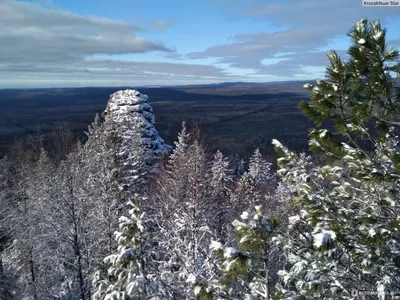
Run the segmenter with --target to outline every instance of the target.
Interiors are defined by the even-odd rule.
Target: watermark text
[[[363,7],[364,6],[400,6],[400,1],[380,1],[366,0],[362,0]]]
[[[358,290],[354,289],[352,290],[351,291],[351,296],[355,297],[358,296],[377,296],[383,294],[387,296],[397,296],[395,299],[400,296],[400,290],[398,291],[384,291],[380,292],[372,290]]]

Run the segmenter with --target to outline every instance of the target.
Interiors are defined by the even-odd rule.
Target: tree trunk
[[[81,300],[86,300],[85,293],[85,287],[83,274],[82,267],[82,257],[80,249],[79,241],[77,232],[75,227],[74,240],[75,255],[77,259],[77,274],[79,282],[80,292]]]
[[[270,248],[269,241],[268,239],[264,249],[264,261],[265,269],[266,291],[266,298],[267,300],[271,299],[270,281],[269,266],[269,262]]]
[[[147,275],[145,261],[144,254],[145,256],[144,242],[144,238],[142,232],[140,232],[140,256],[141,254],[140,261],[140,266],[142,275],[145,283],[143,287],[143,298],[146,299],[147,299]]]
[[[0,256],[0,299],[2,300],[6,300],[7,298],[5,284],[5,276],[4,272],[2,256]]]
[[[34,300],[38,300],[37,292],[36,287],[36,276],[34,266],[33,256],[32,253],[32,249],[29,249],[29,265],[30,269],[31,283],[32,295]]]

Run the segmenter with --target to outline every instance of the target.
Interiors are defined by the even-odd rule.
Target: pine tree
[[[271,164],[263,159],[258,149],[256,149],[249,161],[249,170],[244,173],[237,182],[237,186],[232,195],[232,200],[236,206],[236,210],[238,214],[249,207],[253,207],[259,205],[266,205],[266,197],[273,189],[275,185],[275,177],[271,170]]]
[[[92,268],[96,270],[97,284],[107,276],[103,274],[108,265],[104,257],[111,257],[118,251],[117,247],[123,247],[118,244],[118,239],[116,244],[114,234],[118,229],[118,224],[121,216],[125,216],[131,208],[134,213],[138,208],[129,201],[133,196],[137,197],[145,195],[145,180],[147,167],[144,160],[144,146],[141,140],[139,127],[130,128],[129,135],[129,149],[125,149],[125,154],[121,154],[118,135],[117,124],[112,122],[102,123],[97,115],[87,134],[89,138],[82,151],[83,155],[84,167],[88,175],[85,185],[88,200],[91,204],[91,208],[88,214],[89,229],[88,242],[93,262]],[[114,283],[110,282],[106,289],[103,282],[101,289],[97,291],[96,298],[115,289]],[[107,291],[102,291],[103,287]]]
[[[186,122],[182,122],[181,130],[178,134],[178,139],[175,143],[175,147],[169,158],[169,163],[175,165],[179,163],[179,159],[184,156],[188,148],[191,141],[191,136],[188,132],[186,124]]]
[[[92,207],[88,216],[90,224],[91,237],[94,237],[90,243],[96,250],[92,256],[96,256],[96,264],[101,264],[104,258],[113,253],[116,248],[114,238],[114,233],[118,228],[118,220],[120,215],[125,208],[126,203],[123,203],[123,194],[117,166],[117,147],[113,131],[102,126],[99,115],[96,115],[94,122],[89,126],[87,134],[88,140],[82,149],[83,154],[84,170],[88,175],[87,181],[84,183],[87,194],[88,201],[91,203]],[[135,183],[139,183],[137,179]]]
[[[366,19],[362,19],[347,33],[353,42],[348,51],[350,58],[348,62],[343,62],[334,50],[327,53],[331,65],[326,70],[326,79],[317,81],[317,85],[306,84],[305,87],[310,90],[310,102],[303,102],[299,105],[305,116],[314,121],[318,128],[310,131],[310,149],[316,152],[320,152],[332,159],[339,159],[343,157],[343,148],[342,141],[351,146],[363,150],[363,155],[368,156],[368,148],[373,149],[380,136],[384,136],[390,126],[396,126],[400,124],[395,120],[399,118],[400,108],[400,88],[396,77],[392,77],[399,73],[399,64],[395,62],[399,56],[398,50],[388,49],[386,42],[386,29],[382,29],[379,20],[368,23]],[[328,122],[334,123],[334,131],[319,128]]]
[[[141,209],[141,202],[146,199],[136,199],[136,201],[128,203],[129,213],[129,217],[120,216],[119,223],[119,230],[115,233],[118,246],[117,253],[108,256],[103,260],[108,266],[108,270],[106,276],[99,271],[95,275],[93,285],[97,289],[93,296],[94,299],[109,300],[119,300],[150,299],[158,294],[157,285],[158,275],[150,273],[147,265],[152,259],[153,251],[151,246],[149,232],[146,223],[146,218],[144,213]]]
[[[235,235],[237,242],[237,247],[227,246],[219,241],[212,241],[210,247],[220,262],[220,275],[207,282],[195,277],[191,277],[191,282],[194,286],[194,293],[200,296],[201,299],[271,299],[272,293],[272,285],[270,277],[270,255],[272,240],[278,224],[276,218],[267,218],[262,212],[260,207],[255,207],[255,213],[252,217],[248,212],[243,212],[241,216],[241,220],[235,220],[233,224],[235,231]]]
[[[249,168],[248,172],[251,176],[253,179],[256,186],[261,186],[265,185],[275,178],[274,177],[273,173],[272,175],[271,168],[272,164],[266,161],[262,156],[259,150],[259,148],[257,148],[254,152],[249,161]]]
[[[373,293],[380,299],[385,299],[385,295],[400,288],[399,256],[399,193],[399,150],[396,129],[390,126],[398,126],[400,96],[397,82],[391,78],[391,72],[399,70],[399,64],[395,62],[399,55],[398,51],[386,49],[385,31],[377,20],[368,24],[367,19],[361,19],[349,33],[353,43],[349,49],[350,60],[343,63],[334,51],[329,52],[330,65],[327,69],[326,80],[317,81],[315,88],[309,83],[311,103],[301,103],[304,114],[316,122],[317,128],[310,131],[310,148],[327,158],[327,164],[320,166],[312,164],[311,160],[297,155],[274,140],[274,145],[280,156],[278,173],[286,184],[295,186],[293,202],[298,208],[298,213],[289,218],[289,234],[278,236],[275,241],[286,251],[289,262],[288,267],[280,272],[283,282],[282,292],[310,298],[354,299],[354,294],[361,290]],[[328,121],[333,123],[335,130],[321,129]]]

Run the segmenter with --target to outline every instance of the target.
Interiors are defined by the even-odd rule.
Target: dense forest
[[[0,162],[0,299],[49,300],[213,299],[393,299],[400,290],[400,159],[398,130],[400,113],[399,52],[386,46],[386,31],[379,22],[362,19],[348,33],[352,40],[348,61],[342,61],[335,51],[328,52],[330,64],[326,70],[326,79],[303,85],[309,92],[310,101],[300,102],[301,112],[316,125],[308,134],[309,153],[297,153],[274,138],[272,144],[278,156],[277,166],[271,165],[257,148],[246,161],[237,156],[228,159],[220,150],[210,151],[199,129],[184,122],[172,148],[161,138],[155,126],[155,117],[147,96],[136,90],[122,90],[112,94],[102,115],[97,115],[85,134],[88,138],[82,144],[66,126],[54,133],[51,152],[40,137],[27,141],[16,142]]]
[[[294,82],[250,83],[243,84],[239,83],[213,85],[153,88],[136,86],[120,87],[25,89],[8,89],[0,90],[0,157],[5,154],[14,140],[26,138],[31,139],[41,135],[43,144],[49,155],[53,155],[56,138],[53,132],[67,125],[74,137],[84,143],[87,137],[83,133],[92,121],[95,114],[103,111],[110,95],[119,90],[135,89],[149,96],[156,118],[157,130],[168,144],[173,145],[182,123],[186,121],[188,127],[199,126],[210,151],[219,150],[231,158],[237,154],[246,159],[250,157],[256,148],[260,148],[261,153],[273,161],[276,157],[270,142],[273,138],[277,138],[296,151],[304,151],[307,147],[307,129],[313,125],[301,113],[298,107],[299,101],[308,99],[307,91],[301,87],[307,82],[296,81]]]

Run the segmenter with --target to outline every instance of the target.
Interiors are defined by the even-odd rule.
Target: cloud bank
[[[345,59],[348,42],[343,46],[343,40],[347,40],[344,34],[355,24],[353,23],[365,16],[370,20],[380,19],[383,25],[392,24],[400,24],[400,6],[384,7],[362,7],[362,1],[334,0],[313,0],[291,1],[273,0],[269,1],[249,0],[245,3],[238,0],[207,0],[221,3],[226,2],[231,8],[236,5],[236,12],[230,18],[235,20],[262,20],[275,26],[288,29],[270,32],[250,32],[233,35],[229,43],[212,46],[204,50],[187,54],[191,58],[216,58],[221,63],[237,68],[249,68],[254,70],[254,74],[272,74],[283,77],[302,78],[314,78],[318,76],[323,76],[325,67],[329,63],[326,56],[327,48],[334,47]],[[393,39],[389,41],[392,46],[398,47],[400,39]],[[391,29],[389,33],[399,34]],[[342,43],[335,42],[339,37]]]
[[[225,25],[252,22],[269,24],[282,29],[274,30],[267,26],[251,30],[245,27],[239,32],[232,32],[227,42],[211,45],[204,41],[204,48],[188,53],[180,52],[179,46],[175,49],[168,45],[172,42],[162,38],[179,20],[178,16],[172,23],[171,18],[142,21],[141,25],[108,18],[82,15],[58,9],[53,5],[40,6],[31,2],[0,0],[0,23],[2,27],[0,34],[0,87],[18,87],[132,85],[186,84],[229,81],[261,81],[291,79],[312,79],[323,76],[324,69],[327,64],[326,50],[332,47],[345,57],[347,46],[343,41],[344,34],[359,18],[380,19],[385,27],[388,23],[393,27],[400,24],[400,7],[362,7],[361,1],[335,0],[273,1],[247,0],[201,0],[211,6],[226,6]],[[393,46],[398,47],[400,39],[399,33],[390,28],[389,33],[398,34],[391,37]],[[161,40],[145,37],[154,31]],[[219,28],[203,28],[211,32]]]
[[[1,1],[0,6],[0,17],[2,28],[0,32],[0,87],[59,86],[82,85],[123,85],[130,84],[135,85],[139,82],[145,84],[152,84],[156,81],[168,80],[173,81],[182,81],[204,77],[214,79],[225,74],[220,68],[195,64],[188,65],[183,63],[147,62],[139,62],[117,59],[99,59],[98,56],[115,56],[135,54],[145,54],[151,52],[159,52],[171,54],[175,51],[167,47],[163,42],[150,40],[140,37],[140,33],[145,32],[145,28],[125,22],[92,16],[84,16],[55,9],[44,8],[36,4],[12,1]],[[158,31],[166,30],[171,24],[167,21],[159,20],[150,21],[150,27]]]

